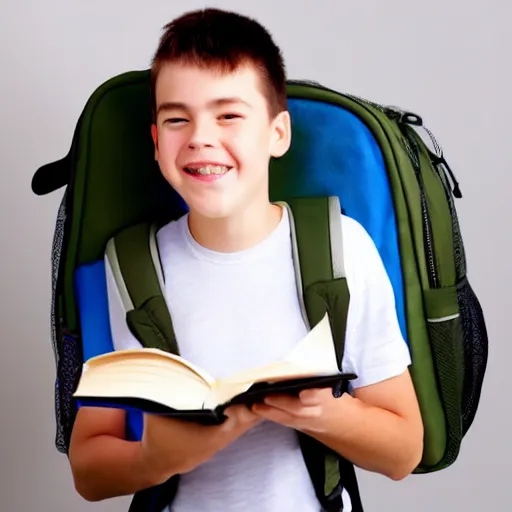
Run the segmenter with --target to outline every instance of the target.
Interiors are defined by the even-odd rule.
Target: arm
[[[237,406],[226,410],[228,420],[221,426],[208,427],[158,416],[145,415],[142,439],[138,442],[126,440],[125,435],[126,413],[120,409],[85,407],[79,409],[73,428],[70,446],[69,458],[76,489],[82,497],[89,501],[97,501],[118,496],[133,494],[140,490],[160,484],[174,475],[190,471],[207,460],[262,419]],[[112,346],[102,347],[103,351],[131,348],[141,348],[140,344],[127,327],[124,310],[108,260],[105,259],[110,324],[112,331]]]
[[[410,474],[416,467],[422,457],[423,430],[421,418],[408,371],[401,375],[357,391],[355,398],[346,393],[339,399],[333,398],[331,390],[310,390],[302,392],[298,398],[284,396],[267,398],[264,405],[255,405],[253,409],[256,413],[267,419],[306,433],[332,449],[361,468],[382,474],[394,480],[400,480]]]
[[[362,468],[382,474],[394,480],[399,480],[409,475],[417,466],[421,460],[423,447],[423,427],[419,409],[409,373],[408,370],[401,375],[379,383],[356,390],[354,398],[347,394],[343,396],[333,411],[331,418],[332,424],[324,427],[324,433],[310,434]]]
[[[345,264],[351,299],[347,325],[343,370],[358,374],[351,394],[347,393],[335,400],[329,390],[317,390],[304,392],[295,400],[285,397],[269,399],[266,406],[255,408],[256,412],[266,418],[305,432],[336,451],[356,465],[396,480],[406,477],[421,460],[423,445],[423,425],[417,400],[408,369],[410,357],[399,327],[391,284],[373,241],[362,227],[353,220],[343,219]]]
[[[125,441],[125,414],[122,410],[86,407],[79,409],[72,434],[69,457],[76,490],[87,501],[98,501],[114,497],[133,494],[140,490],[160,484],[175,475],[189,472],[212,457],[217,452],[231,443],[261,420],[244,407],[239,406],[226,409],[227,420],[221,426],[207,426],[151,415],[145,416],[143,438],[139,441]]]
[[[75,487],[79,494],[88,501],[96,501],[113,497],[132,494],[157,482],[158,478],[147,473],[147,469],[143,467],[140,448],[141,444],[137,442],[129,442],[124,439],[125,419],[125,413],[121,410],[83,407],[78,411],[71,438],[69,453],[69,459]]]

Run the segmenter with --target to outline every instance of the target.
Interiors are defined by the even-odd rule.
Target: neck
[[[262,205],[253,206],[245,208],[233,215],[222,218],[205,218],[191,211],[189,215],[189,228],[192,235],[199,244],[211,250],[219,252],[235,252],[247,249],[262,241],[275,229],[281,220],[282,208],[267,202]]]

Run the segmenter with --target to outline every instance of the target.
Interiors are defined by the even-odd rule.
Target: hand
[[[315,389],[303,390],[298,397],[286,395],[272,395],[265,398],[264,403],[255,404],[252,409],[255,414],[267,420],[275,422],[299,431],[320,433],[324,431],[334,415],[339,413],[340,401],[344,401],[344,395],[339,398],[335,398],[331,389],[328,389]]]
[[[144,429],[141,444],[141,451],[144,467],[154,472],[156,479],[160,482],[164,482],[175,474],[182,474],[190,471],[208,460],[220,450],[224,448],[264,419],[257,415],[242,405],[228,408],[225,412],[227,419],[222,425],[207,426],[192,422],[157,415],[145,414],[144,419]]]
[[[262,417],[256,414],[244,405],[236,405],[226,408],[224,412],[228,419],[220,426],[220,429],[224,435],[230,436],[234,436],[237,438],[244,433],[263,421]]]

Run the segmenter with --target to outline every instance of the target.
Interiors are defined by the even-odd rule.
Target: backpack
[[[461,197],[460,189],[439,145],[418,115],[328,89],[313,81],[289,81],[288,98],[292,124],[292,144],[286,155],[270,163],[270,199],[288,205],[293,227],[299,293],[308,323],[313,326],[327,309],[341,365],[346,317],[350,295],[344,278],[340,240],[331,236],[331,222],[340,211],[361,223],[375,242],[393,287],[399,325],[412,357],[411,375],[420,405],[424,427],[424,452],[415,474],[445,469],[457,459],[462,441],[477,412],[488,356],[488,338],[482,309],[468,279],[465,253],[454,200]],[[113,252],[122,264],[117,281],[135,298],[126,318],[133,333],[146,345],[158,343],[167,350],[177,350],[170,318],[161,294],[162,277],[154,237],[157,227],[184,214],[188,208],[162,176],[155,161],[150,130],[151,119],[149,70],[126,72],[103,83],[89,98],[77,123],[68,154],[60,160],[41,166],[32,179],[32,190],[40,196],[64,187],[53,239],[52,274],[51,335],[56,364],[55,399],[57,450],[67,454],[77,406],[72,396],[87,358],[112,349],[105,279],[104,255]],[[303,435],[300,442],[318,496],[326,511],[343,510],[341,490],[348,489],[354,511],[362,510],[353,464]],[[161,486],[136,493],[130,511],[162,509],[176,490],[177,477]],[[141,421],[132,415],[128,420],[128,435],[140,436]],[[134,280],[133,269],[145,278]]]

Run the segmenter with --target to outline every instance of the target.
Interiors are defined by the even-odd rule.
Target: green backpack
[[[330,235],[340,230],[331,224],[340,210],[361,223],[373,238],[393,286],[399,323],[412,358],[411,373],[421,409],[425,432],[423,458],[414,473],[436,472],[453,464],[477,410],[487,363],[488,338],[482,310],[467,278],[465,254],[453,199],[461,196],[458,185],[434,137],[425,128],[426,140],[419,133],[424,124],[419,116],[333,91],[313,82],[288,81],[289,108],[292,120],[292,146],[285,156],[270,162],[270,200],[288,204],[292,218],[299,294],[304,304],[305,319],[313,326],[328,310],[341,366],[349,293],[344,276],[341,240]],[[126,322],[143,344],[177,352],[171,320],[161,294],[162,277],[154,235],[159,226],[186,213],[186,205],[162,177],[155,161],[150,133],[151,115],[148,70],[120,74],[100,86],[90,97],[78,121],[68,156],[40,167],[33,179],[32,190],[40,195],[65,187],[54,234],[51,324],[56,366],[55,396],[57,428],[56,446],[66,454],[77,408],[72,396],[80,376],[83,362],[93,356],[113,349],[109,326],[104,263],[105,253],[119,262],[117,277],[129,296]],[[302,435],[301,444],[317,494],[326,511],[342,510],[341,494],[342,486],[350,493],[353,511],[362,510],[353,464]],[[130,510],[160,510],[172,497],[178,481],[177,477],[164,485],[136,493]],[[140,421],[129,415],[127,432],[135,437],[140,434]]]

